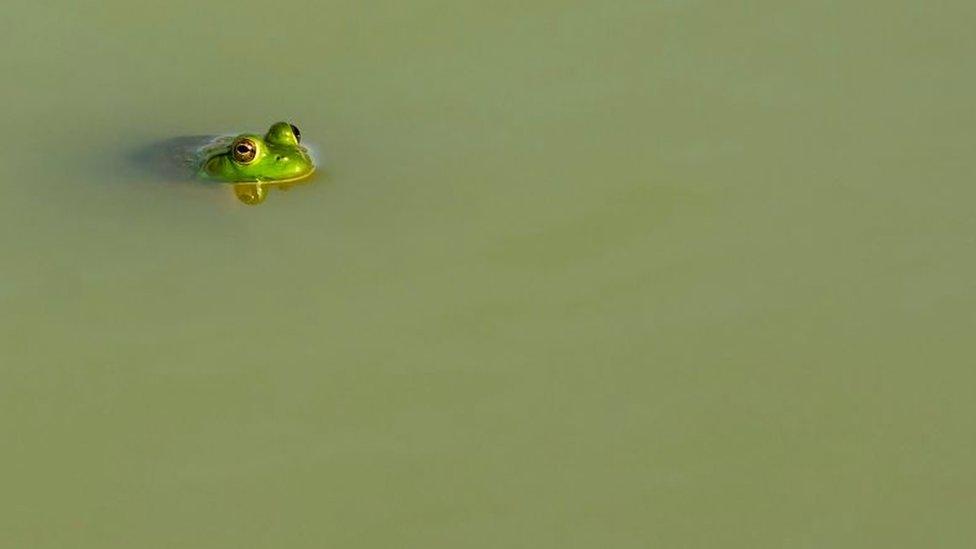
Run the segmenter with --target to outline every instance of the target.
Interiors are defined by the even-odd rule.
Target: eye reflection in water
[[[297,185],[302,185],[306,184],[311,180],[307,179],[302,181],[282,182],[239,183],[233,184],[233,189],[236,197],[242,202],[249,205],[256,205],[261,203],[266,199],[269,192],[273,187],[282,191],[286,191]]]

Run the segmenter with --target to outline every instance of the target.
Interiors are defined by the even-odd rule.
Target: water
[[[3,437],[0,548],[231,547],[969,547],[974,474],[972,334],[974,325],[973,53],[971,2],[865,2],[540,1],[525,3],[179,2],[158,5],[14,2],[0,18],[0,166],[0,433]],[[132,153],[179,136],[262,130],[276,120],[294,121],[319,152],[322,176],[254,207],[239,204],[226,186],[162,180]]]

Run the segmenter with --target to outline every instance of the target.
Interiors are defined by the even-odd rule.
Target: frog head
[[[297,127],[286,122],[277,122],[271,126],[265,135],[243,134],[221,142],[206,150],[200,166],[202,174],[208,178],[237,183],[254,182],[282,182],[299,180],[314,172],[314,165],[306,148],[300,145],[301,133]]]

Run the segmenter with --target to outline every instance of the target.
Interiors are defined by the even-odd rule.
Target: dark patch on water
[[[207,135],[196,136],[181,136],[146,144],[132,150],[127,156],[131,167],[145,177],[160,181],[177,182],[186,182],[197,181],[197,173],[200,154],[200,149],[209,145],[219,145],[221,136]]]

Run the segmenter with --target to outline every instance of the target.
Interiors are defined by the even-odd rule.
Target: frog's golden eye
[[[251,162],[256,158],[257,152],[257,146],[251,139],[240,139],[232,145],[231,153],[234,160],[239,163],[246,164]]]
[[[295,137],[297,142],[301,143],[301,133],[298,127],[293,124],[290,124],[291,129]]]

